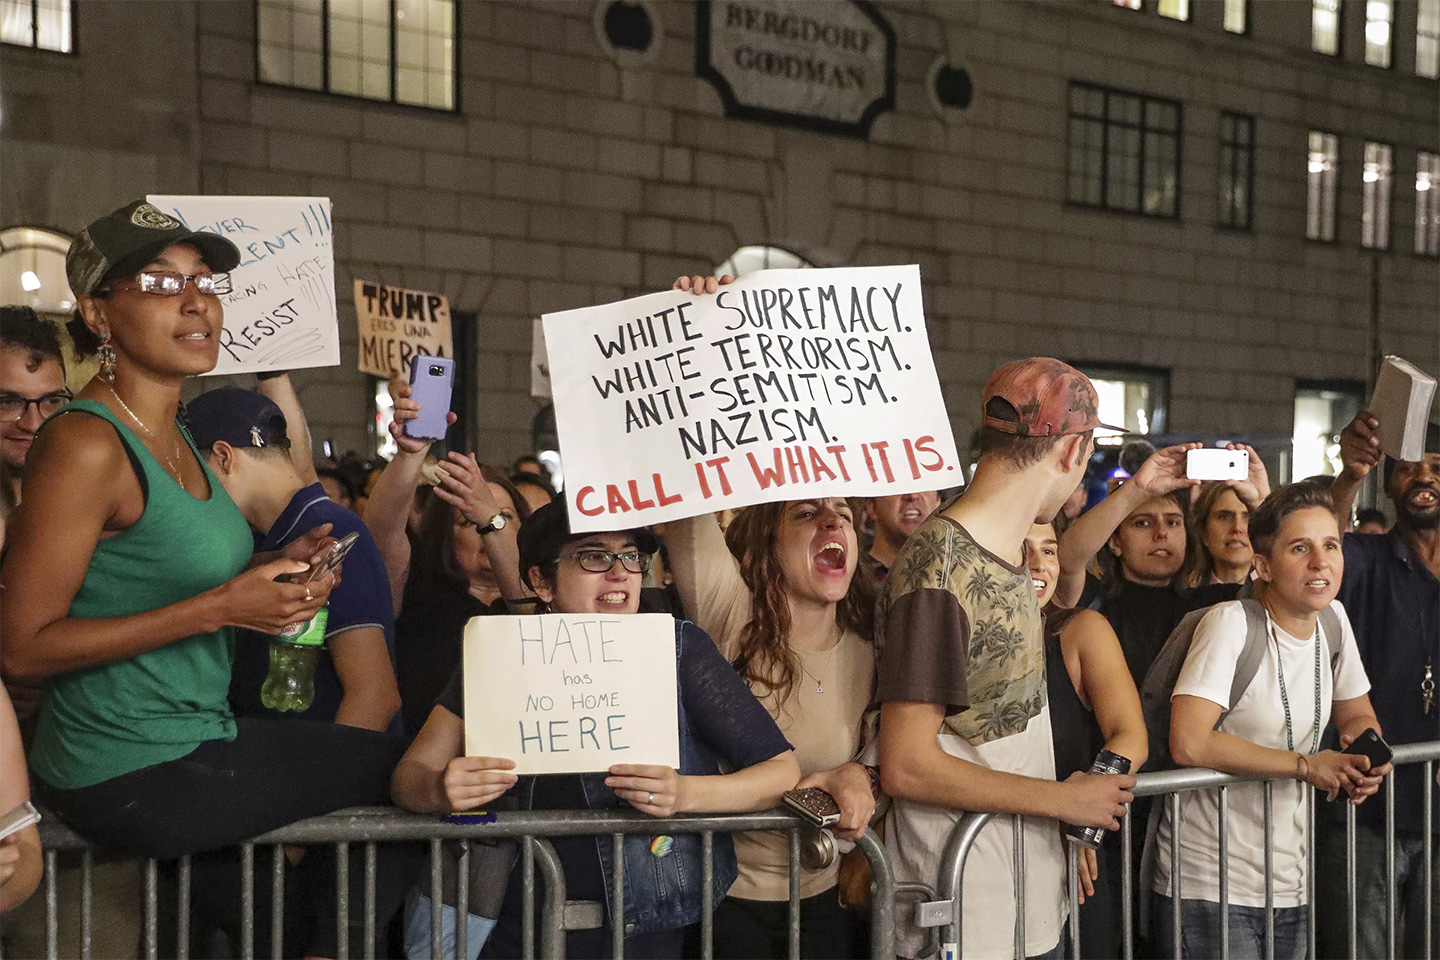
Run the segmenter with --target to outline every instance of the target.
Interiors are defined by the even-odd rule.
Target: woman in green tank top
[[[318,528],[282,556],[253,564],[249,526],[197,452],[177,413],[182,382],[215,367],[223,333],[221,295],[240,256],[234,245],[218,235],[194,232],[148,203],[135,201],[90,225],[71,246],[66,267],[85,324],[98,338],[102,369],[73,404],[46,424],[29,455],[23,510],[12,526],[3,571],[3,666],[12,676],[45,678],[47,687],[30,762],[42,799],[87,840],[122,852],[164,858],[223,848],[290,822],[348,806],[386,801],[389,775],[404,745],[382,734],[328,723],[234,718],[227,701],[235,627],[271,634],[314,615],[327,599],[334,578],[304,586],[275,579],[306,570],[329,530]],[[334,899],[317,914],[330,919],[310,949],[334,956]]]

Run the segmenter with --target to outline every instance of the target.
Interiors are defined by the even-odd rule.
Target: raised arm
[[[1059,550],[1061,576],[1054,599],[1058,605],[1068,607],[1075,605],[1083,588],[1085,567],[1103,547],[1125,517],[1147,500],[1186,487],[1196,486],[1199,482],[1185,477],[1185,455],[1188,450],[1199,448],[1199,443],[1172,446],[1158,450],[1148,458],[1139,470],[1109,496],[1075,520],[1060,539]]]
[[[443,482],[433,490],[436,496],[459,511],[466,521],[482,532],[482,543],[487,553],[501,594],[514,613],[533,613],[527,602],[535,596],[522,578],[519,566],[517,517],[500,509],[474,456],[451,451],[437,468]],[[496,515],[507,513],[507,523],[503,529],[487,530]]]
[[[698,626],[712,637],[727,656],[749,618],[750,594],[740,574],[738,564],[726,545],[724,534],[712,513],[665,523],[663,532],[671,572],[687,612]]]
[[[279,407],[286,420],[287,434],[291,442],[290,458],[298,474],[307,485],[319,482],[313,461],[313,448],[307,420],[288,372],[258,380],[257,389]]]
[[[1343,466],[1331,488],[1336,518],[1342,530],[1348,529],[1355,500],[1364,481],[1383,458],[1378,437],[1379,419],[1368,411],[1361,411],[1342,432],[1340,445]]]
[[[60,417],[41,433],[29,457],[25,504],[9,531],[8,548],[0,578],[6,601],[0,608],[0,634],[4,637],[3,666],[6,673],[21,677],[38,677],[123,660],[188,636],[235,625],[274,635],[288,624],[308,619],[326,602],[334,578],[304,585],[275,582],[274,577],[306,571],[307,563],[283,558],[255,567],[212,589],[173,604],[127,616],[81,619],[69,615],[99,540],[136,523],[143,512],[143,499],[128,459],[113,429],[101,419],[78,413]]]

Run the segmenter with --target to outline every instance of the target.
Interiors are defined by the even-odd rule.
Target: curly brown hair
[[[750,595],[750,618],[742,630],[733,666],[761,697],[767,690],[776,693],[776,703],[787,702],[800,675],[800,660],[790,644],[791,621],[788,598],[788,586],[777,553],[778,529],[790,500],[746,507],[734,518],[726,532],[726,543],[738,562],[740,573]],[[842,629],[854,631],[869,643],[872,638],[876,588],[870,559],[857,546],[857,566],[846,594],[836,607],[836,622]],[[863,500],[846,498],[854,516],[860,515]]]

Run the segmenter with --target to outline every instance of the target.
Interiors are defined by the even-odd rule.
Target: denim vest
[[[703,878],[702,835],[697,833],[627,835],[623,841],[624,869],[624,935],[682,928],[700,921],[702,912]],[[722,773],[717,753],[695,738],[688,720],[684,679],[677,669],[677,694],[681,775],[706,776]],[[717,833],[713,839],[713,882],[710,894],[712,905],[718,905],[736,878],[739,867],[730,835]],[[617,805],[614,790],[605,785],[606,772],[579,774],[588,809],[612,809]],[[594,838],[606,890],[614,890],[613,838],[609,835]],[[691,622],[676,620],[677,664],[681,662],[685,644],[714,642]],[[613,930],[610,899],[605,900],[607,920]],[[669,841],[669,851],[657,856],[651,849],[662,850]]]

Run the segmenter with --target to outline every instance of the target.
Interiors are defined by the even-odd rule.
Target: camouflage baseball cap
[[[228,272],[240,264],[240,253],[232,242],[216,234],[192,231],[181,221],[163,212],[142,198],[92,222],[73,240],[66,257],[67,277],[72,290],[76,295],[93,293],[103,280],[136,272],[153,260],[167,247],[182,242],[191,244],[199,251],[206,264],[215,272]]]
[[[1124,432],[1122,428],[1101,424],[1098,413],[1098,396],[1089,378],[1071,366],[1053,358],[1031,358],[1007,364],[995,371],[985,389],[982,401],[982,424],[1008,434],[1037,437],[1081,434],[1099,427]],[[1013,409],[1014,417],[1004,416],[1011,412],[1003,404]],[[991,405],[996,399],[1005,403]]]

